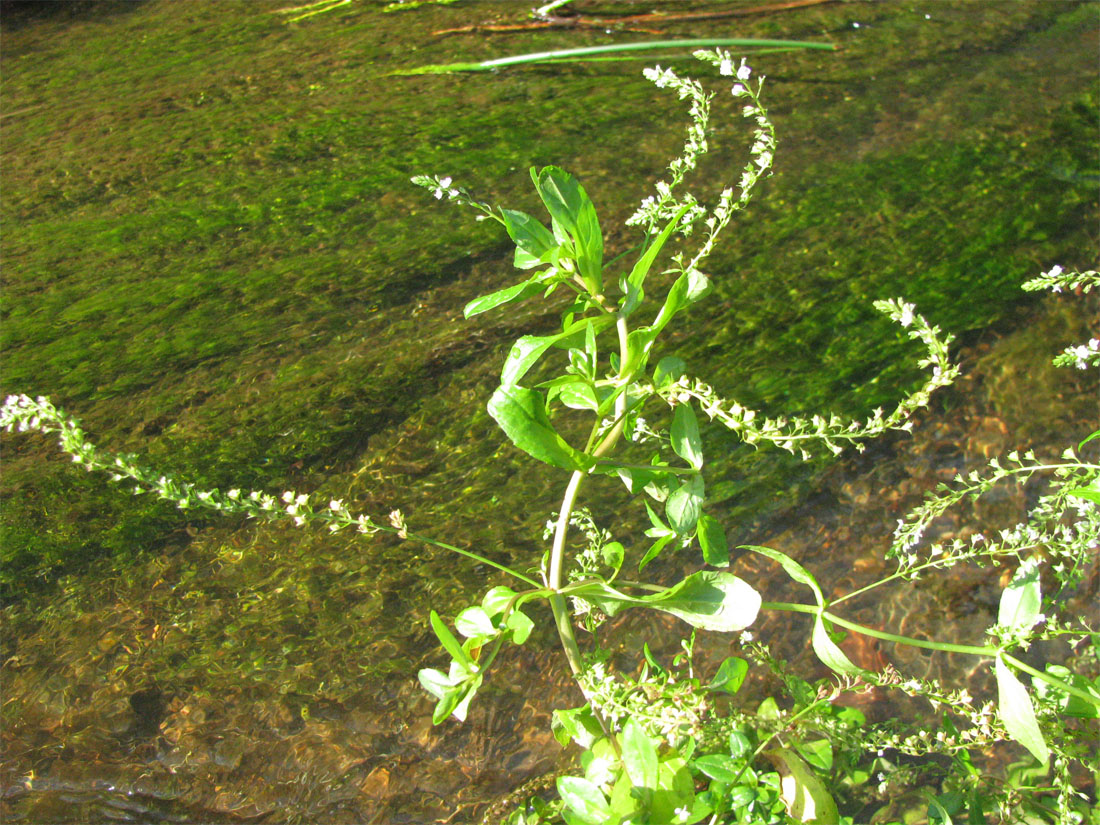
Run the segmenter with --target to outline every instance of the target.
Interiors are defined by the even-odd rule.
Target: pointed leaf
[[[655,789],[657,782],[658,757],[656,747],[640,724],[634,718],[629,718],[623,727],[622,744],[622,759],[628,775],[634,787],[638,788]]]
[[[683,216],[690,208],[690,204],[685,204],[677,214],[671,219],[638,260],[621,286],[626,297],[621,307],[621,311],[624,316],[630,314],[641,302],[644,296],[644,281],[657,256]]]
[[[742,685],[749,669],[748,662],[737,657],[729,657],[722,662],[716,675],[707,688],[714,691],[720,690],[730,694],[736,694]]]
[[[765,756],[771,760],[781,775],[781,797],[786,806],[788,815],[797,822],[819,825],[837,825],[840,821],[839,812],[835,802],[826,787],[807,764],[792,750],[784,748],[765,752]]]
[[[590,293],[594,295],[602,293],[602,276],[603,240],[595,208],[585,191],[573,176],[556,167],[546,167],[540,171],[535,179],[536,188],[553,221],[559,225],[573,239],[578,269]]]
[[[535,278],[525,281],[486,295],[481,296],[469,302],[464,309],[464,317],[469,318],[497,307],[525,299],[537,294],[543,289],[543,284]]]
[[[800,564],[785,554],[767,547],[751,545],[743,545],[738,549],[746,549],[768,557],[778,562],[793,580],[806,585],[813,591],[818,606],[824,606],[824,596],[818,584],[812,575]]]
[[[456,624],[456,630],[463,636],[467,638],[493,638],[499,633],[486,611],[479,607],[469,607],[458,614],[455,620]]]
[[[552,233],[537,219],[521,211],[500,209],[504,225],[510,237],[517,245],[516,267],[527,269],[540,264],[544,255],[558,246]]]
[[[603,316],[599,318],[583,319],[570,324],[563,331],[547,336],[523,336],[514,343],[505,361],[501,377],[502,387],[516,385],[531,368],[551,346],[561,346],[570,344],[575,337],[579,344],[587,328],[591,324],[597,333],[615,321],[612,316]]]
[[[606,798],[597,785],[582,777],[562,776],[557,779],[556,783],[558,794],[569,810],[594,825],[601,825],[609,820],[611,813]]]
[[[1011,737],[1026,748],[1035,758],[1045,766],[1049,760],[1049,750],[1041,733],[1027,689],[1016,677],[1003,659],[1002,653],[998,652],[995,661],[995,674],[998,687],[998,708],[1003,724]]]
[[[445,649],[450,655],[454,662],[467,669],[476,671],[476,667],[462,648],[460,644],[433,609],[430,613],[430,622],[435,634]]]
[[[729,567],[729,552],[727,539],[724,530],[719,522],[708,514],[702,513],[698,521],[698,537],[705,563],[717,567]]]
[[[662,552],[661,551],[677,536],[673,533],[669,533],[661,536],[652,544],[639,562],[638,569],[640,571]]]
[[[590,582],[570,593],[596,602],[611,617],[629,606],[647,606],[676,616],[694,627],[722,632],[730,632],[744,629],[754,622],[761,604],[761,597],[749,584],[731,574],[712,571],[699,571],[661,593],[643,597],[635,597],[620,592],[603,582]]]
[[[1035,623],[1040,613],[1041,603],[1040,566],[1036,561],[1026,560],[1020,565],[1010,583],[1002,593],[999,608],[998,625],[1020,631],[1029,630]]]
[[[541,394],[533,390],[517,386],[509,387],[501,386],[494,394],[488,403],[488,411],[515,446],[537,459],[557,467],[573,470],[586,470],[591,464],[591,459],[568,444],[551,426]]]
[[[816,615],[812,635],[812,645],[816,655],[824,664],[837,673],[855,675],[863,673],[862,669],[853,664],[830,637],[821,614]]]
[[[680,535],[688,535],[695,529],[704,499],[704,482],[701,475],[693,475],[678,488],[670,494],[666,502],[666,515],[672,528]]]
[[[671,430],[671,441],[674,452],[686,461],[697,471],[701,469],[703,465],[702,447],[697,420],[694,412],[690,404],[679,404],[675,410]]]

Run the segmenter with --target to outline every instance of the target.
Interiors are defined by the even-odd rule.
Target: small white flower
[[[433,194],[436,199],[442,199],[444,193],[451,194],[447,191],[453,179],[450,176],[438,179],[438,186],[434,189]]]
[[[914,321],[913,305],[903,304],[901,314],[899,318],[899,322],[902,327],[909,327]]]
[[[733,86],[731,91],[734,97],[739,97],[745,95],[747,91],[744,85],[738,83]]]
[[[743,58],[736,74],[738,80],[744,81],[748,80],[751,75],[751,68],[746,63]]]
[[[342,509],[344,504],[342,500],[332,499],[329,504],[329,508],[333,511],[338,511]]]

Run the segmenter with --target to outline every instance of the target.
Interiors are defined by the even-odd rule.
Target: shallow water
[[[261,5],[148,3],[3,23],[4,392],[42,393],[85,421],[93,439],[209,485],[316,491],[380,516],[399,506],[416,528],[524,568],[535,563],[561,481],[515,455],[483,411],[510,340],[556,323],[553,309],[460,320],[464,302],[515,277],[503,237],[406,183],[415,172],[448,174],[488,199],[535,212],[526,167],[553,162],[579,174],[598,206],[612,255],[633,243],[617,228],[676,149],[684,124],[678,107],[639,78],[639,62],[546,66],[487,75],[387,77],[392,68],[640,37],[599,31],[434,37],[433,30],[517,13],[516,4],[477,2],[385,15],[374,2],[289,25]],[[551,769],[561,757],[547,727],[551,708],[577,701],[547,627],[496,669],[467,724],[434,728],[415,670],[440,664],[427,611],[451,615],[497,580],[476,563],[386,539],[372,542],[220,520],[135,498],[75,471],[45,439],[5,437],[3,817],[14,822],[181,821],[470,822],[498,795]],[[829,40],[843,50],[758,56],[780,138],[777,173],[709,265],[717,290],[668,344],[721,390],[767,410],[865,412],[915,383],[910,349],[869,311],[872,299],[902,294],[973,348],[1020,340],[1039,317],[1015,285],[1056,262],[1086,267],[1095,258],[1097,145],[1096,8],[1085,3],[835,4],[738,21],[731,35]],[[1062,396],[1067,412],[1048,411],[1010,396],[1046,345],[1052,353],[1086,335],[1089,309],[1067,309],[1038,341],[1010,346],[974,387],[975,407],[948,393],[933,411],[948,422],[910,455],[885,446],[879,463],[802,466],[713,432],[713,476],[731,534],[815,560],[825,581],[875,558],[874,529],[843,508],[870,506],[887,532],[902,507],[955,462],[975,460],[1001,420],[1006,443],[1066,444],[1086,431],[1096,388],[1077,378],[1053,378],[1036,392]],[[741,164],[743,135],[726,101],[718,106],[709,177]],[[592,487],[588,505],[628,544],[643,525],[617,489]],[[658,620],[627,617],[613,630],[629,650],[663,629]],[[980,586],[960,582],[951,617],[982,608]],[[767,625],[779,649],[797,656],[803,635]],[[919,624],[935,603],[924,593],[908,616]],[[828,560],[806,539],[828,528]],[[718,657],[726,640],[709,639],[701,655]],[[666,35],[712,34],[678,23]]]

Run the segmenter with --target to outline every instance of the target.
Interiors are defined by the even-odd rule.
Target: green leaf
[[[603,563],[614,571],[613,575],[618,573],[624,561],[625,555],[625,549],[621,543],[617,542],[607,542],[601,548],[601,556]]]
[[[543,284],[536,278],[522,282],[492,293],[478,297],[467,304],[464,309],[464,317],[469,318],[500,306],[523,300],[538,293],[543,289]]]
[[[454,661],[466,669],[476,671],[476,667],[462,648],[460,644],[433,609],[430,613],[430,621],[432,628],[442,645]]]
[[[516,244],[515,264],[518,268],[527,269],[546,262],[545,257],[547,253],[557,249],[558,245],[552,233],[536,218],[520,211],[500,209],[504,225],[510,237]]]
[[[557,709],[552,711],[551,730],[557,740],[562,747],[566,747],[572,739],[582,748],[587,749],[591,748],[603,732],[589,705],[581,707],[572,709]]]
[[[1041,679],[1032,679],[1036,694],[1043,699],[1056,705],[1061,712],[1070,717],[1096,719],[1100,714],[1100,679],[1094,682],[1079,674],[1074,673],[1064,666],[1047,664],[1045,670],[1048,674],[1094,698],[1094,703],[1090,703],[1085,700]]]
[[[818,584],[812,575],[800,564],[785,554],[767,547],[751,545],[742,545],[737,549],[746,549],[768,557],[778,562],[794,581],[807,585],[813,591],[817,604],[822,607],[825,603],[823,594]]]
[[[670,494],[667,500],[665,513],[672,528],[680,535],[689,535],[695,528],[699,518],[704,498],[704,482],[701,475],[693,475],[678,488]]]
[[[603,240],[595,208],[585,191],[573,176],[556,167],[545,167],[536,174],[532,168],[532,177],[539,195],[552,218],[573,239],[579,272],[590,294],[595,295],[602,293]]]
[[[662,550],[677,536],[673,533],[669,533],[661,536],[652,544],[639,562],[638,569],[640,571],[659,555]]]
[[[804,760],[812,767],[825,774],[832,770],[834,759],[832,747],[828,739],[819,739],[795,744],[795,749]]]
[[[576,381],[564,383],[558,387],[557,394],[558,399],[567,407],[572,409],[587,410],[595,412],[599,410],[600,403],[594,387],[586,381],[578,378]]]
[[[677,405],[674,413],[671,431],[671,441],[674,452],[686,461],[696,470],[701,470],[703,463],[702,447],[697,420],[693,410],[689,403]]]
[[[761,604],[761,597],[749,584],[731,574],[713,571],[698,571],[662,593],[641,597],[635,597],[619,592],[603,581],[588,582],[569,593],[594,601],[611,617],[626,607],[645,606],[675,615],[694,627],[721,632],[730,632],[744,629],[754,622]]]
[[[679,380],[686,372],[686,363],[681,359],[674,356],[666,356],[659,361],[654,369],[653,378],[654,387],[658,390],[664,389]]]
[[[656,747],[643,728],[635,719],[629,718],[623,727],[622,744],[622,759],[628,775],[635,788],[655,789],[657,784],[658,760]]]
[[[457,631],[466,638],[493,638],[499,633],[486,611],[479,607],[469,607],[459,613],[455,620]]]
[[[864,670],[854,665],[830,637],[822,616],[819,612],[815,617],[811,641],[815,653],[824,664],[837,673],[854,675],[863,674]]]
[[[522,645],[529,637],[534,625],[533,621],[525,614],[521,610],[516,610],[510,613],[506,622],[506,627],[512,631],[512,642],[518,645]]]
[[[1072,497],[1088,500],[1100,504],[1100,490],[1088,488],[1075,488],[1066,491],[1066,494]]]
[[[514,590],[505,586],[496,586],[487,591],[482,600],[482,608],[488,616],[493,617],[498,615],[503,611],[516,595]]]
[[[708,690],[716,691],[720,690],[730,694],[736,694],[742,685],[749,669],[748,662],[737,657],[728,657],[721,664],[713,680],[707,686]]]
[[[1021,744],[1044,766],[1048,764],[1050,754],[1039,727],[1031,701],[1026,688],[1016,677],[1003,659],[1003,654],[998,650],[995,661],[995,673],[998,689],[998,708],[1003,723],[1011,738]]]
[[[729,737],[729,750],[732,757],[736,759],[741,759],[752,753],[754,749],[752,742],[746,734],[740,731],[733,731]]]
[[[569,445],[551,426],[541,394],[533,390],[517,386],[509,387],[502,386],[495,391],[488,405],[488,411],[514,445],[536,459],[560,468],[574,470],[586,470],[591,466],[592,460]]]
[[[469,706],[481,685],[483,681],[483,675],[479,673],[470,680],[464,683],[460,689],[464,691],[459,702],[454,707],[450,712],[460,721],[465,721],[468,711]],[[438,706],[436,710],[436,715],[440,714],[440,709]],[[447,717],[443,716],[440,721]]]
[[[644,297],[644,281],[657,256],[683,216],[690,208],[690,204],[685,204],[677,214],[668,223],[635,264],[631,272],[621,285],[625,296],[621,309],[622,315],[627,316],[639,305]]]
[[[698,537],[705,563],[717,567],[729,567],[729,556],[728,543],[724,530],[718,521],[706,513],[701,513],[698,522]]]
[[[723,754],[710,754],[697,759],[692,763],[694,767],[708,777],[729,784],[733,782],[738,778],[738,765],[732,758]]]
[[[792,750],[784,748],[767,751],[764,755],[777,767],[781,777],[780,783],[781,797],[786,806],[788,815],[797,822],[819,825],[838,825],[840,818],[836,804],[826,787],[807,764]]]
[[[1027,631],[1034,625],[1040,613],[1041,603],[1040,566],[1031,561],[1024,561],[1017,570],[1011,581],[1002,593],[999,608],[998,625],[1018,631]]]
[[[556,783],[558,794],[570,811],[592,825],[605,825],[611,815],[611,810],[605,797],[599,787],[583,777],[563,776],[557,779]]]
[[[506,387],[516,385],[531,368],[551,346],[567,346],[574,342],[578,343],[590,325],[598,332],[615,322],[613,316],[602,316],[598,318],[582,319],[572,323],[558,333],[547,336],[523,336],[515,341],[506,358],[501,377],[501,384]]]
[[[450,692],[455,686],[452,680],[447,676],[438,670],[429,668],[425,668],[418,671],[418,678],[422,686],[433,696],[437,699],[441,699]]]

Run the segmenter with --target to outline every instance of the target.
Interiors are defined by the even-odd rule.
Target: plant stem
[[[1000,654],[1006,662],[1022,671],[1051,685],[1061,691],[1074,696],[1096,707],[1100,707],[1100,699],[1050,674],[1036,669],[996,647],[983,647],[928,641],[889,633],[871,628],[846,620],[816,606],[794,603],[772,602],[763,602],[760,609],[776,609],[815,615],[820,613],[823,618],[835,624],[860,634],[899,644],[945,652],[952,652],[992,658]]]

